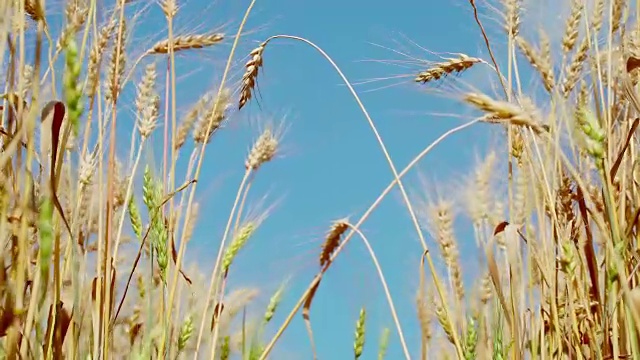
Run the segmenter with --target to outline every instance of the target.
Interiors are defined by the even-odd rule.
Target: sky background
[[[272,42],[264,53],[264,67],[258,80],[260,96],[240,112],[233,114],[226,130],[218,134],[208,149],[198,190],[201,213],[189,254],[206,273],[212,268],[218,243],[244,169],[244,158],[263,121],[284,121],[286,129],[281,156],[258,171],[249,200],[258,212],[275,203],[272,212],[236,260],[230,275],[231,288],[258,287],[262,295],[251,311],[259,317],[269,297],[283,281],[288,281],[285,296],[272,324],[279,325],[317,271],[319,250],[332,221],[347,216],[355,222],[394,177],[363,114],[332,67],[315,50],[299,42],[282,40]],[[455,98],[471,88],[498,95],[496,78],[483,65],[443,83],[419,86],[411,82],[415,73],[430,66],[415,60],[443,61],[427,51],[463,53],[489,60],[480,32],[473,21],[472,10],[467,1],[321,1],[258,1],[245,29],[247,33],[238,50],[232,80],[240,79],[247,53],[268,36],[280,33],[305,37],[323,48],[337,63],[352,82],[402,75],[406,77],[356,86],[399,170],[442,133],[471,119],[474,113]],[[319,359],[345,359],[353,357],[353,335],[360,306],[367,309],[367,342],[362,359],[376,359],[380,334],[385,326],[392,330],[387,359],[401,359],[402,353],[383,291],[368,253],[359,239],[355,238],[325,276],[310,313]],[[474,238],[459,195],[475,163],[491,148],[503,149],[500,129],[479,124],[445,140],[405,179],[408,190],[421,196],[440,196],[460,202],[456,230],[467,286],[471,289],[479,273]],[[397,189],[389,195],[362,228],[376,252],[388,282],[412,356],[419,354],[420,338],[414,304],[422,247]],[[192,73],[179,82],[178,105],[193,103],[204,91],[217,86],[232,40],[211,51],[180,56],[178,73]],[[249,1],[218,1],[212,4],[192,0],[184,4],[178,16],[178,32],[204,32],[219,29],[233,35]],[[273,356],[278,359],[311,359],[311,349],[302,318],[299,314],[281,339]],[[532,20],[548,27],[560,26],[561,7],[550,1],[528,3]],[[484,6],[481,15],[503,65],[505,45],[498,14]],[[158,7],[151,7],[145,16],[162,18]],[[536,80],[527,85],[526,75],[523,81],[533,94],[540,86]],[[428,239],[439,265],[437,245]],[[156,40],[167,34],[152,34]]]
[[[258,288],[262,295],[250,311],[260,317],[270,295],[286,280],[285,297],[272,323],[279,326],[318,270],[318,257],[324,236],[334,220],[348,216],[354,224],[394,177],[361,110],[330,64],[308,45],[288,40],[278,40],[268,45],[258,82],[259,96],[240,112],[232,112],[227,128],[217,134],[208,147],[197,191],[200,213],[193,239],[189,244],[188,260],[198,262],[201,272],[210,273],[218,250],[219,241],[243,173],[246,154],[266,122],[282,123],[286,129],[279,157],[258,171],[249,196],[249,210],[257,212],[273,207],[265,221],[234,262],[230,275],[230,289]],[[434,53],[454,52],[490,60],[467,1],[380,1],[362,0],[340,1],[258,0],[245,28],[231,74],[231,85],[237,86],[248,52],[269,35],[284,34],[306,37],[328,52],[353,84],[377,78],[404,77],[356,86],[399,171],[418,153],[446,131],[472,119],[475,114],[458,100],[463,91],[478,90],[493,96],[500,94],[496,77],[483,65],[439,83],[422,86],[412,82],[413,75],[429,66],[428,61],[443,61]],[[347,359],[353,356],[353,335],[360,306],[367,309],[367,340],[362,359],[376,359],[379,337],[384,326],[392,330],[387,359],[399,359],[403,356],[380,282],[364,245],[355,237],[325,276],[310,312],[319,359]],[[447,139],[421,161],[404,180],[409,191],[419,196],[442,197],[457,201],[456,233],[468,288],[472,287],[479,274],[474,238],[460,195],[475,163],[491,149],[503,151],[501,130],[487,125],[476,125]],[[397,188],[392,192],[362,227],[382,264],[412,356],[419,353],[420,336],[414,306],[422,248]],[[229,38],[214,49],[180,54],[177,61],[179,116],[205,92],[217,87],[238,25],[250,1],[216,1],[182,0],[176,21],[176,33],[183,34],[223,31]],[[138,0],[126,10],[138,16],[129,46],[135,54],[167,36],[165,21],[156,2]],[[541,26],[547,29],[553,45],[557,45],[567,1],[533,0],[524,2],[527,11],[523,33],[528,36]],[[282,338],[272,358],[280,359],[311,359],[310,345],[301,315],[297,316]],[[506,62],[500,15],[489,7],[500,4],[479,1],[481,16],[502,67]],[[128,157],[131,122],[121,127],[118,154],[122,159]],[[540,86],[535,76],[530,82],[523,68],[525,87],[534,98]],[[160,165],[162,129],[156,132],[154,162]],[[427,239],[439,265],[438,246]],[[180,164],[179,173],[186,171],[187,153]],[[504,172],[504,165],[495,170],[498,181]],[[145,64],[140,65],[135,75],[138,79]],[[163,71],[163,62],[158,60],[159,73]],[[190,289],[203,295],[203,289]]]
[[[257,121],[286,118],[287,133],[283,140],[283,156],[259,171],[252,192],[253,198],[259,200],[266,194],[278,204],[234,264],[231,279],[233,286],[258,287],[267,299],[283,280],[288,280],[287,292],[274,323],[279,325],[318,269],[317,260],[321,243],[332,221],[347,216],[355,222],[394,177],[364,116],[332,67],[313,49],[301,43],[285,40],[272,42],[265,52],[263,70],[259,79],[259,106],[254,102],[233,118],[244,126],[231,125],[215,140],[205,160],[204,180],[198,190],[207,193],[192,247],[203,269],[210,269],[219,236],[243,172],[243,160],[249,145],[258,132]],[[392,52],[402,51],[418,59],[435,62],[440,60],[420,47],[436,52],[460,52],[481,57],[484,51],[479,32],[473,23],[469,6],[461,1],[435,3],[427,1],[280,1],[258,1],[247,27],[256,34],[248,34],[242,47],[245,54],[260,41],[271,34],[287,34],[305,37],[323,48],[337,63],[352,82],[402,75],[409,77],[356,86],[399,170],[417,154],[445,131],[470,119],[471,112],[454,100],[427,92],[447,89],[447,83],[422,87],[411,83],[412,75],[428,66]],[[327,274],[314,300],[311,317],[319,359],[347,359],[352,357],[355,325],[360,307],[365,306],[368,312],[367,341],[363,359],[376,359],[379,336],[384,326],[392,329],[387,359],[402,359],[402,352],[382,289],[369,256],[360,240],[355,238]],[[377,253],[389,285],[412,355],[418,354],[420,339],[414,304],[422,248],[398,191],[394,191],[364,225],[363,230]],[[496,138],[487,126],[478,126],[451,137],[422,161],[418,169],[433,189],[424,189],[414,172],[407,179],[408,189],[419,192],[437,189],[445,196],[454,195],[461,187],[474,162]],[[302,318],[299,314],[280,341],[274,359],[311,359],[311,349]],[[476,259],[472,233],[462,219],[458,233],[460,250],[466,261],[463,266],[467,273],[474,272]],[[494,80],[481,68],[458,78],[493,93]],[[215,4],[220,14],[235,13],[234,25],[240,20],[248,1]],[[405,61],[404,66],[371,62],[366,60]],[[432,113],[459,114],[464,118],[437,116]],[[487,25],[494,33],[499,30],[496,23]],[[228,27],[227,33],[235,32],[237,27]],[[182,86],[189,89],[191,83],[185,81]]]

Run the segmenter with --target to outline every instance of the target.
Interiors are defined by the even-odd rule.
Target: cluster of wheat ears
[[[480,115],[473,120],[448,131],[418,154],[404,169],[398,170],[357,92],[328,54],[308,39],[289,35],[270,36],[248,54],[235,54],[255,1],[251,1],[234,37],[219,33],[176,35],[174,20],[182,14],[178,0],[162,0],[150,4],[163,10],[168,36],[133,58],[128,46],[134,20],[128,15],[129,0],[116,0],[107,8],[96,0],[65,0],[63,27],[53,37],[44,0],[0,0],[0,47],[3,84],[0,117],[0,352],[2,358],[141,359],[157,358],[266,359],[297,314],[301,312],[311,346],[309,357],[316,358],[310,310],[325,273],[354,236],[367,245],[395,325],[379,339],[368,339],[366,308],[362,308],[355,326],[353,353],[343,355],[357,359],[364,353],[384,359],[388,343],[395,342],[404,358],[525,359],[640,359],[640,200],[640,163],[636,155],[640,114],[637,85],[640,80],[640,27],[640,8],[635,0],[565,0],[570,9],[557,55],[541,27],[536,41],[521,35],[522,0],[502,0],[490,7],[502,16],[506,58],[497,60],[474,0],[467,1],[480,38],[486,46],[488,59],[461,54],[435,62],[412,75],[416,88],[453,80],[446,75],[461,75],[472,67],[486,67],[500,90],[498,96],[469,91],[453,94]],[[205,276],[185,266],[185,252],[199,214],[195,195],[207,146],[218,131],[222,131],[231,111],[240,111],[252,100],[271,42],[288,41],[313,48],[340,74],[376,138],[394,179],[357,221],[337,220],[330,228],[320,252],[317,274],[271,335],[267,335],[285,288],[277,290],[259,319],[237,319],[257,294],[254,290],[229,291],[227,280],[235,259],[266,217],[247,214],[245,200],[258,171],[277,156],[281,139],[279,129],[265,126],[246,156],[244,175],[224,229],[211,274]],[[402,177],[445,138],[481,122],[496,125],[504,134],[506,147],[490,152],[474,170],[464,203],[445,198],[419,204],[408,196]],[[360,227],[392,189],[398,189],[423,248],[417,250],[419,285],[414,303],[418,328],[410,329],[401,323],[376,255]],[[203,51],[229,40],[231,44],[223,74],[215,89],[200,96],[189,111],[178,117],[176,106],[176,54]],[[470,285],[464,283],[453,223],[456,207],[464,208],[472,222],[483,271]],[[125,114],[127,88],[135,93],[135,120],[130,137],[114,136]],[[161,171],[140,162],[154,135],[163,136]],[[492,182],[499,161],[505,161],[504,198],[499,198]],[[524,93],[521,78],[525,72],[533,73],[542,86],[536,95]],[[242,78],[234,86],[231,69],[236,58],[246,58]],[[165,91],[158,91],[156,61],[167,63]],[[185,178],[176,178],[179,159],[189,160]],[[116,158],[116,146],[131,147],[126,161]],[[405,332],[420,333],[418,344],[407,344]],[[428,248],[426,230],[438,248]],[[136,174],[143,179],[141,188],[135,187]],[[436,268],[434,258],[442,259],[444,268]]]

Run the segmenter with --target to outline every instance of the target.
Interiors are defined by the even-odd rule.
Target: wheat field
[[[306,358],[316,359],[316,345],[310,314],[316,294],[323,292],[322,281],[352,240],[365,245],[394,323],[377,339],[367,323],[369,309],[363,306],[352,329],[354,350],[343,358],[384,358],[391,341],[407,359],[640,359],[640,159],[637,155],[640,114],[640,8],[635,0],[562,0],[568,7],[558,51],[552,50],[546,28],[540,24],[535,38],[520,32],[525,7],[520,0],[460,1],[455,4],[467,7],[487,56],[452,53],[400,78],[418,91],[433,85],[474,114],[473,119],[444,133],[402,169],[396,165],[355,87],[328,53],[310,39],[284,33],[265,37],[245,54],[241,49],[256,0],[250,0],[236,27],[224,31],[180,33],[175,26],[183,6],[179,0],[158,0],[144,5],[162,12],[167,39],[132,45],[131,33],[144,14],[128,11],[137,1],[61,0],[52,7],[43,0],[6,0],[0,2],[0,71],[2,78],[0,132],[0,357],[8,359],[269,359],[294,320],[303,322],[310,347]],[[262,168],[280,157],[284,129],[276,124],[263,125],[247,151],[231,209],[222,220],[225,225],[222,237],[214,242],[209,274],[187,260],[187,250],[201,217],[202,169],[209,147],[226,128],[230,111],[240,114],[269,87],[259,85],[270,50],[278,42],[309,48],[339,76],[375,137],[393,180],[363,213],[326,224],[325,236],[316,253],[316,274],[288,308],[280,305],[288,287],[277,288],[260,314],[245,319],[244,308],[256,299],[259,289],[236,287],[228,276],[239,265],[233,264],[270,212],[251,212],[249,190]],[[453,134],[481,123],[494,128],[504,140],[486,155],[472,172],[462,207],[470,219],[482,267],[473,279],[464,277],[461,263],[467,260],[453,229],[458,202],[445,197],[424,202],[409,193],[405,177],[424,156]],[[383,270],[362,226],[390,192],[398,191],[421,248],[415,249],[422,266],[415,270],[414,329],[402,324]],[[224,66],[217,82],[190,104],[177,102],[177,59],[220,47]],[[479,91],[482,86],[463,80],[470,68],[487,68],[495,93]],[[499,34],[488,35],[481,11],[490,11],[501,26]],[[502,170],[503,189],[490,189],[490,178]],[[540,86],[534,90],[521,80],[529,73]],[[153,163],[146,154],[157,147],[162,159]],[[491,192],[505,192],[504,202],[497,204]],[[498,43],[506,47],[505,56],[496,56]],[[52,26],[53,18],[63,18],[61,27]],[[117,149],[131,149],[124,159]],[[277,311],[283,322],[273,321]],[[188,171],[178,170],[187,161]]]

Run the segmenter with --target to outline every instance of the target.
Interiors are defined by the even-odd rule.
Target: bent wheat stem
[[[352,228],[350,232],[336,249],[327,264],[311,282],[304,293],[303,293],[278,330],[271,340],[265,347],[259,359],[260,360],[265,360],[284,331],[288,326],[297,312],[320,281],[326,269],[334,260],[355,233],[354,228],[357,229],[363,224],[396,184],[398,182],[395,178],[383,191]],[[475,119],[471,121],[449,130],[435,140],[420,153],[398,174],[398,178],[402,178],[411,169],[436,146],[449,136],[465,129],[479,122],[482,119]],[[435,272],[434,264],[430,263],[431,271]]]
[[[402,348],[406,359],[410,360],[411,358],[397,313],[395,309],[394,303],[381,267],[373,249],[366,237],[361,231],[361,230],[349,223],[346,224],[359,235],[366,247],[374,264],[384,290],[392,317],[396,326]]]
[[[312,47],[317,51],[329,62],[339,75],[356,101],[372,130],[397,182],[405,204],[410,215],[411,219],[425,252],[427,252],[427,257],[435,285],[439,296],[443,304],[446,303],[442,289],[430,254],[429,253],[427,244],[421,228],[404,186],[399,177],[396,168],[386,147],[372,119],[357,93],[338,65],[333,60],[324,50],[312,42],[302,37],[287,35],[275,35],[267,39],[262,46],[264,48],[271,41],[279,38],[300,41]],[[463,351],[459,340],[457,334],[454,334],[453,339],[458,355],[462,358]],[[444,306],[445,317],[449,318],[449,311],[447,306]]]

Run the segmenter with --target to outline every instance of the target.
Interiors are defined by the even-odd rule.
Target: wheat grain
[[[252,98],[252,94],[259,73],[259,69],[263,66],[263,53],[267,43],[263,42],[249,53],[250,59],[245,65],[245,73],[243,74],[240,92],[239,106],[237,107],[240,109]]]
[[[277,153],[279,141],[274,132],[270,128],[266,128],[255,142],[247,157],[245,163],[245,167],[254,171],[258,170],[262,165],[272,160]]]
[[[79,183],[87,187],[93,185],[93,178],[96,170],[97,164],[97,159],[95,155],[91,153],[88,153],[81,157],[79,165],[80,170],[79,171]]]
[[[454,344],[454,330],[451,325],[452,324],[449,320],[444,309],[441,305],[434,303],[436,317],[443,330],[445,333],[448,340],[451,344]]]
[[[201,49],[218,44],[224,40],[224,34],[218,33],[214,33],[212,34],[199,34],[180,36],[175,37],[172,42],[174,52],[184,51],[192,49]],[[165,39],[154,44],[147,54],[151,55],[164,54],[168,54],[170,43],[169,39]]]
[[[622,22],[623,14],[625,10],[627,3],[625,0],[612,0],[613,5],[611,23],[611,33],[615,33],[621,28]]]
[[[562,94],[565,98],[568,97],[571,92],[575,87],[575,86],[580,79],[584,62],[586,61],[588,55],[587,53],[589,49],[589,41],[585,38],[580,44],[572,60],[567,67],[565,74],[565,79],[562,84]]]
[[[552,68],[551,67],[550,52],[549,43],[545,36],[541,38],[542,48],[540,53],[536,52],[528,42],[521,37],[516,37],[516,43],[526,58],[537,72],[541,75],[545,89],[549,92],[551,92],[555,85],[555,80]]]
[[[328,263],[333,253],[339,245],[342,235],[345,233],[349,226],[347,221],[345,219],[336,221],[332,226],[331,229],[327,235],[323,244],[322,249],[320,256],[320,266],[323,267]]]
[[[116,101],[122,87],[121,83],[125,70],[126,60],[125,49],[125,45],[127,26],[125,19],[122,19],[115,41],[115,45],[112,51],[110,65],[108,70],[107,85],[105,97],[107,101],[115,102]]]
[[[365,341],[366,314],[366,310],[363,306],[360,311],[358,320],[356,324],[355,336],[354,345],[354,354],[355,360],[358,360],[362,354],[364,349]]]
[[[384,360],[385,356],[386,356],[389,342],[390,331],[389,328],[384,328],[384,329],[380,337],[379,344],[378,356],[377,359],[380,360]]]
[[[116,23],[112,21],[105,26],[101,28],[98,38],[94,40],[89,56],[89,62],[87,66],[87,73],[86,90],[87,94],[90,98],[94,97],[100,78],[100,67],[103,57],[104,52],[105,52],[111,37],[115,28]]]
[[[520,27],[521,20],[520,16],[521,0],[503,0],[505,9],[505,30],[509,36],[514,38],[518,36]]]
[[[72,128],[72,134],[75,138],[79,134],[80,124],[80,119],[84,111],[83,95],[82,86],[79,82],[81,67],[81,61],[79,57],[77,46],[74,37],[69,37],[63,47],[65,54],[65,65],[63,77],[63,94],[67,107],[67,120],[70,124]]]
[[[227,112],[230,107],[230,91],[227,89],[223,89],[219,98],[210,101],[203,113],[200,121],[195,128],[193,134],[194,141],[197,143],[202,143],[206,140],[207,142],[211,141],[213,133],[220,129],[224,121],[227,117]]]
[[[157,119],[159,115],[159,106],[160,100],[159,96],[155,90],[155,84],[157,76],[155,63],[151,63],[145,68],[145,72],[141,82],[139,85],[135,103],[138,114],[138,129],[142,138],[148,138],[157,125]]]
[[[257,224],[250,221],[240,226],[236,234],[229,245],[223,257],[222,266],[223,273],[227,273],[234,260],[237,255],[240,251],[246,244],[257,228]]]
[[[570,15],[567,20],[565,26],[565,30],[564,35],[562,39],[562,47],[565,55],[570,53],[574,48],[577,42],[578,37],[579,33],[579,27],[584,7],[582,0],[572,0],[571,5],[571,10]]]
[[[282,296],[284,291],[284,287],[280,287],[272,296],[269,300],[265,313],[263,317],[263,320],[265,324],[269,323],[272,319],[275,313],[275,312],[282,300]]]
[[[70,37],[74,36],[79,31],[86,21],[88,13],[88,9],[82,1],[68,1],[65,9],[66,21],[65,27],[62,29],[56,45],[56,50],[61,50]]]
[[[31,65],[25,64],[22,71],[21,75],[22,85],[20,89],[19,88],[19,93],[22,99],[27,99],[28,94],[31,89],[34,78],[34,70]]]
[[[167,19],[171,19],[175,17],[177,13],[178,9],[178,7],[176,3],[176,0],[163,0],[159,2],[161,8],[164,14]]]
[[[596,0],[591,17],[591,26],[594,30],[594,33],[597,34],[601,29],[603,21],[604,15],[604,10],[605,0]]]
[[[428,82],[439,80],[449,74],[462,72],[483,61],[481,59],[470,57],[464,54],[460,54],[458,58],[453,58],[443,62],[436,63],[430,68],[417,74],[415,81],[424,84]]]
[[[178,353],[182,352],[185,348],[189,340],[192,336],[194,331],[194,327],[193,318],[190,314],[185,320],[180,329],[178,336]]]
[[[41,1],[37,0],[26,0],[24,3],[24,7],[25,13],[31,17],[36,22],[45,20],[45,12],[43,7]]]
[[[205,111],[207,105],[211,102],[212,98],[212,93],[207,93],[199,99],[196,103],[186,114],[183,118],[178,127],[176,134],[175,146],[175,150],[179,149],[183,146],[186,141],[188,135],[192,130],[196,121],[200,118],[201,113]],[[202,129],[197,132],[202,132],[207,131],[204,129]]]
[[[549,127],[540,123],[536,108],[531,101],[525,98],[520,98],[520,106],[507,102],[494,100],[484,94],[470,93],[463,98],[466,102],[485,112],[486,116],[482,119],[486,122],[495,123],[507,122],[517,126],[522,126],[531,128],[534,132],[539,134],[545,132]]]
[[[513,209],[514,207],[514,223],[521,224],[525,223],[527,216],[528,211],[527,207],[529,206],[528,202],[529,196],[529,173],[528,169],[521,169],[515,180],[514,204]]]
[[[481,303],[486,305],[491,298],[492,294],[492,285],[490,276],[488,274],[484,276],[483,276],[481,281],[481,285],[480,298]]]
[[[449,276],[456,296],[459,301],[464,300],[464,286],[462,278],[462,273],[459,261],[459,252],[453,229],[453,204],[448,201],[441,200],[436,203],[429,206],[429,218],[433,233],[440,247],[441,253],[449,272]]]

